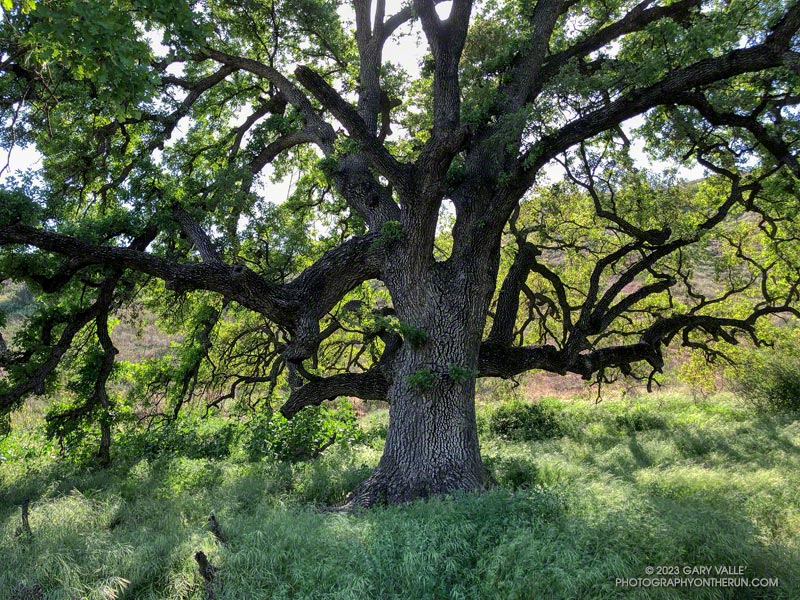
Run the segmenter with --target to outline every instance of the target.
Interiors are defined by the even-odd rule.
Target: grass
[[[122,455],[110,470],[96,471],[30,450],[0,463],[0,598],[9,598],[17,585],[40,586],[48,599],[198,599],[206,597],[193,555],[201,549],[219,570],[214,586],[216,599],[317,598],[322,599],[427,598],[800,598],[800,421],[791,415],[761,415],[732,396],[717,396],[699,403],[681,396],[652,396],[636,401],[556,402],[559,435],[527,442],[511,442],[484,429],[482,443],[485,461],[501,484],[487,493],[438,499],[344,515],[321,511],[318,507],[341,500],[377,463],[387,415],[376,411],[367,416],[369,432],[361,445],[332,447],[322,458],[307,463],[247,462],[236,453],[227,459],[168,457],[151,460]],[[616,578],[645,577],[645,567],[652,566],[744,566],[746,577],[777,577],[781,585],[769,588],[628,588],[617,585]],[[34,537],[17,536],[20,502],[32,497],[30,522]],[[229,542],[220,546],[204,524],[213,510]],[[34,433],[29,434],[17,447],[35,444]]]

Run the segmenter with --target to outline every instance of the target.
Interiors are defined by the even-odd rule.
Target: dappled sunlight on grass
[[[698,403],[682,398],[653,398],[632,402],[564,402],[559,405],[557,435],[529,442],[510,442],[483,432],[485,461],[501,485],[484,494],[442,498],[348,514],[319,511],[321,506],[337,503],[367,475],[379,458],[385,414],[371,415],[370,429],[379,432],[353,447],[335,446],[317,460],[295,463],[176,457],[155,460],[122,456],[110,470],[98,471],[46,457],[2,463],[0,473],[4,493],[0,508],[0,598],[20,583],[41,585],[50,598],[200,599],[205,596],[193,553],[202,550],[219,570],[215,589],[217,599],[316,598],[797,598],[800,590],[800,423],[792,418],[758,415],[729,396]],[[779,577],[778,589],[625,589],[614,584],[617,577],[642,577],[646,565],[746,565],[750,577]],[[32,498],[30,521],[34,537],[17,536],[20,502]],[[228,541],[220,545],[206,526],[206,517],[214,511]]]

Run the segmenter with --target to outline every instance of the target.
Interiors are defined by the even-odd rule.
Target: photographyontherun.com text
[[[747,567],[740,565],[665,565],[661,566],[646,566],[644,577],[628,577],[615,579],[615,585],[619,587],[642,588],[671,587],[690,587],[694,588],[711,587],[729,588],[766,587],[779,587],[779,582],[777,578],[762,577],[748,577],[746,573]]]

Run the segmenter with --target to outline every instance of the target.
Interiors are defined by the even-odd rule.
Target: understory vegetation
[[[194,558],[201,551],[216,570],[210,591],[216,599],[287,598],[800,598],[800,423],[796,410],[766,411],[729,393],[702,399],[667,392],[634,399],[609,399],[596,404],[582,400],[481,399],[479,414],[483,457],[498,485],[486,493],[438,498],[347,514],[328,511],[368,475],[379,459],[389,418],[385,410],[372,410],[356,422],[349,404],[294,424],[266,420],[258,430],[237,427],[231,418],[188,416],[181,428],[138,429],[120,437],[110,469],[96,469],[89,454],[58,455],[58,445],[41,437],[40,411],[34,404],[15,414],[12,433],[0,441],[0,598],[197,599],[211,597]],[[778,577],[778,588],[634,588],[618,586],[616,578],[646,577],[646,566],[745,566],[745,577]],[[322,444],[338,430],[335,441],[316,458],[292,455],[292,441],[312,435]],[[30,498],[30,536],[21,531],[20,505]],[[212,512],[222,529],[223,544],[207,525]]]

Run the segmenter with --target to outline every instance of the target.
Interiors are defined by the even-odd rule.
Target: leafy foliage
[[[262,415],[253,423],[248,424],[244,448],[250,458],[272,457],[287,461],[298,461],[314,457],[329,443],[338,440],[345,444],[351,444],[360,438],[361,432],[356,422],[355,414],[350,403],[342,402],[337,408],[325,408],[317,407],[302,412],[295,419],[288,420],[280,414]]]
[[[427,368],[425,369],[420,369],[408,376],[408,382],[411,387],[419,392],[423,393],[432,389],[437,379],[437,374],[431,369]]]
[[[454,383],[462,383],[470,381],[476,378],[478,374],[477,372],[457,365],[452,364],[448,366],[448,376]]]
[[[790,355],[777,355],[770,351],[764,355],[748,361],[743,367],[736,384],[737,390],[764,410],[779,412],[797,413],[800,409],[800,362],[796,356]]]
[[[354,443],[362,435],[351,406],[344,402],[333,408],[321,407],[305,411],[291,422],[275,412],[237,420],[228,417],[216,416],[188,415],[177,421],[168,421],[144,429],[128,427],[120,442],[122,452],[155,460],[163,456],[179,456],[191,459],[220,459],[232,456],[243,456],[252,461],[264,459],[294,462],[314,458],[333,442],[345,446]]]
[[[560,404],[556,401],[544,399],[535,403],[526,402],[522,400],[511,401],[500,405],[488,416],[488,429],[491,434],[510,440],[523,441],[539,440],[557,437],[563,434],[564,426],[558,411]]]

